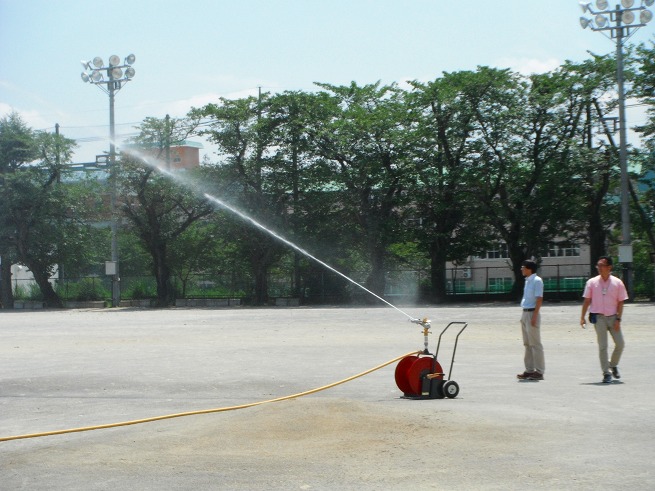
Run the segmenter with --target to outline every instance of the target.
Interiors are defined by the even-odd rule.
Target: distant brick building
[[[168,157],[165,148],[155,147],[145,148],[139,145],[124,145],[127,149],[132,148],[138,149],[138,151],[158,159],[163,164],[167,164],[170,158],[170,170],[188,170],[200,167],[200,149],[204,148],[201,143],[184,140],[180,145],[171,145]]]
[[[188,141],[184,141],[182,145],[172,146],[170,150],[171,168],[173,170],[186,170],[199,167],[200,161],[199,151],[203,148],[203,144]]]

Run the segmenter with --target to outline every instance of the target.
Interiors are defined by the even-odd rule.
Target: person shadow
[[[621,380],[612,380],[611,382],[607,383],[601,381],[597,382],[586,382],[579,384],[581,385],[594,386],[602,386],[621,385],[625,383]]]

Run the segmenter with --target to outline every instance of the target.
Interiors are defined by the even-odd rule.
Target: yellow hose
[[[375,367],[345,379],[324,386],[299,393],[268,400],[260,401],[241,405],[179,413],[117,423],[108,424],[45,432],[11,436],[5,437],[0,437],[0,442],[22,439],[35,438],[79,432],[98,430],[139,424],[163,420],[188,416],[221,412],[247,408],[270,403],[293,399],[325,390],[350,381],[368,374],[393,363],[407,356],[419,354],[422,351],[414,351],[395,358]]]

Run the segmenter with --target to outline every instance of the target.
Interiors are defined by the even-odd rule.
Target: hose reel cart
[[[395,371],[395,380],[398,387],[403,393],[405,398],[418,399],[433,399],[454,398],[459,394],[459,385],[451,377],[459,337],[469,324],[465,322],[450,322],[440,333],[434,355],[428,351],[428,337],[431,325],[430,320],[426,319],[412,319],[411,321],[423,327],[424,343],[424,351],[417,355],[409,355],[400,360]],[[443,334],[453,325],[462,326],[455,338],[448,377],[446,378],[442,367],[437,358]]]

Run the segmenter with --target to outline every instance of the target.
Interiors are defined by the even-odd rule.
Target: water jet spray
[[[262,224],[258,221],[226,202],[206,192],[201,191],[204,197],[209,201],[225,209],[288,246],[340,276],[405,316],[410,322],[421,326],[424,339],[424,349],[416,355],[409,355],[400,360],[396,368],[395,375],[396,384],[406,398],[433,399],[454,398],[459,394],[459,385],[451,377],[457,345],[459,337],[469,324],[465,322],[450,322],[439,335],[437,346],[434,354],[430,353],[428,347],[431,322],[428,318],[419,319],[414,317],[310,253]],[[449,373],[447,379],[437,358],[442,337],[452,325],[463,325],[456,336],[452,353]],[[172,179],[191,187],[198,185],[181,176],[173,173],[150,161],[148,157],[137,151],[127,151],[149,166],[168,176]]]

